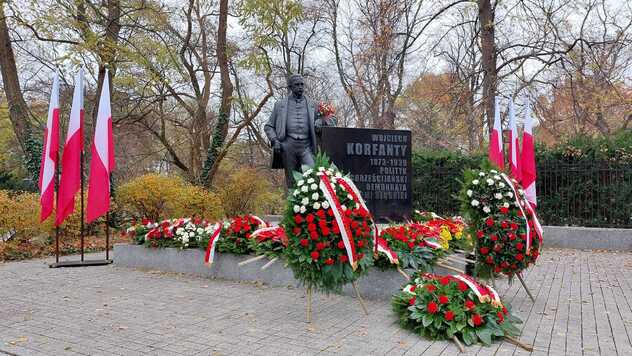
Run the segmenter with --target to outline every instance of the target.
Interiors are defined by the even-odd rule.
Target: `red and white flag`
[[[492,131],[489,144],[488,157],[491,162],[497,166],[500,170],[504,170],[504,158],[502,136],[502,127],[500,115],[499,98],[495,96],[495,110],[493,130]]]
[[[109,79],[108,71],[106,70],[105,77],[99,102],[98,112],[92,148],[92,157],[90,169],[87,210],[87,223],[91,222],[103,215],[109,210],[110,202],[110,175],[115,167],[112,128],[112,120],[110,100]]]
[[[513,99],[510,98],[508,110],[509,121],[510,131],[510,135],[509,156],[511,168],[511,174],[512,178],[516,179],[519,183],[522,181],[522,177],[520,165],[520,151],[519,140],[515,115]]]
[[[522,184],[524,188],[527,199],[531,205],[535,207],[537,203],[536,192],[536,173],[535,150],[533,131],[533,119],[531,115],[530,106],[526,105],[523,135],[521,163],[522,177]]]
[[[65,144],[62,156],[62,171],[58,195],[58,206],[55,223],[56,226],[61,225],[66,218],[74,212],[75,200],[75,196],[81,186],[81,158],[83,150],[83,127],[84,105],[84,71],[82,67],[75,77],[73,99]]]
[[[59,135],[59,118],[60,114],[59,93],[59,76],[57,72],[54,77],[50,100],[46,127],[44,131],[43,149],[41,162],[39,179],[40,197],[40,223],[45,220],[53,213],[55,202],[55,183],[56,165],[58,157]]]

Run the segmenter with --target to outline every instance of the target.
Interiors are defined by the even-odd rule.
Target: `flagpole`
[[[55,205],[56,213],[59,206],[59,196],[58,192],[59,188],[59,179],[60,175],[59,168],[59,150],[57,150],[56,154],[55,171],[56,169],[55,178],[55,193],[56,191]],[[55,224],[55,249],[56,263],[59,263],[59,225]]]
[[[81,254],[81,261],[84,262],[84,173],[83,175],[84,169],[84,151],[82,146],[80,158],[80,163],[81,191],[80,195],[81,201],[81,230],[80,234],[81,238],[80,246]]]
[[[109,260],[109,210],[106,214],[105,228],[106,238],[106,260]]]

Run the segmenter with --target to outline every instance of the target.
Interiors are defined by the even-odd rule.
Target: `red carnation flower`
[[[310,238],[313,240],[317,240],[319,236],[317,232],[315,231],[310,231],[309,234],[310,234]]]
[[[518,253],[517,255],[516,253],[515,259],[518,261],[522,261],[524,259],[524,255],[520,253]]]
[[[429,302],[427,305],[427,310],[430,314],[434,314],[438,312],[439,308],[437,304],[434,302]]]
[[[484,236],[484,232],[479,230],[476,233],[478,239],[482,238]]]
[[[440,282],[441,285],[445,286],[449,284],[451,280],[450,277],[446,276],[444,277],[442,277],[439,282]]]
[[[358,248],[362,248],[364,246],[364,242],[363,240],[359,240],[358,242],[357,240],[357,246]]]
[[[486,219],[485,222],[488,227],[492,227],[494,224],[494,220],[490,217]]]
[[[522,210],[518,210],[517,213],[517,214],[519,217],[523,217],[523,215]]]
[[[473,314],[472,317],[472,322],[474,325],[475,326],[479,326],[484,322],[479,314]]]
[[[515,230],[514,231],[518,229],[518,224],[514,223],[511,223],[510,226],[511,230]]]
[[[294,235],[299,235],[301,232],[301,228],[299,227],[294,227],[293,230]]]
[[[526,241],[526,234],[521,234],[519,235],[520,239],[521,239],[525,241]]]
[[[314,219],[314,215],[310,213],[310,214],[307,215],[306,220],[309,223],[313,223]]]
[[[496,273],[500,273],[502,270],[503,269],[499,266],[497,266],[494,268],[494,272]]]
[[[489,252],[489,248],[487,247],[481,247],[479,250],[482,255],[487,255]]]
[[[524,247],[523,243],[519,242],[516,245],[516,249],[518,250],[522,250]]]
[[[321,232],[323,236],[329,236],[331,232],[329,228],[325,227],[321,227]]]
[[[313,253],[312,251],[310,255],[312,259],[313,260],[318,260],[319,256],[320,256],[319,252],[315,251],[313,251]]]
[[[340,249],[345,249],[344,241],[342,240],[341,240],[337,243],[337,247]]]
[[[490,240],[495,242],[495,241],[499,240],[498,239],[497,235],[490,235]]]
[[[338,234],[340,234],[340,230],[338,225],[334,221],[334,224],[331,229],[333,233],[337,235]]]
[[[502,308],[502,312],[506,315],[508,314],[508,312],[507,308],[503,306]]]
[[[498,244],[496,244],[493,249],[495,253],[496,252],[500,252],[502,248],[502,245]]]
[[[303,240],[300,240],[300,245],[304,247],[307,247],[309,244],[309,240],[305,239],[301,239]]]
[[[470,300],[466,300],[464,304],[465,309],[467,310],[471,310],[475,308],[475,304],[474,302]]]
[[[294,220],[296,224],[301,224],[303,222],[303,218],[299,215],[297,213],[294,217]]]
[[[516,240],[516,236],[513,232],[509,232],[511,233],[508,233],[509,240],[511,241],[515,241]]]
[[[409,305],[411,305],[411,306],[415,304],[416,300],[416,298],[414,295],[409,301]]]
[[[424,286],[427,291],[431,293],[435,291],[436,289],[436,287],[432,284],[427,284]]]
[[[330,207],[327,211],[327,214],[331,217],[335,216],[334,215],[333,211]]]
[[[460,282],[459,281],[458,286],[459,291],[464,292],[468,290],[469,288],[464,282]]]
[[[503,323],[504,319],[504,316],[502,312],[497,312],[498,323],[500,324]]]
[[[317,227],[316,226],[315,224],[311,223],[309,223],[307,228],[309,232],[310,231],[315,231]]]
[[[322,242],[318,242],[316,245],[316,249],[319,251],[324,249],[325,248],[325,244]]]
[[[452,311],[448,311],[444,313],[444,319],[447,321],[452,321],[454,318],[454,313]]]
[[[509,210],[507,207],[501,207],[500,210],[501,213],[504,214],[508,214]]]
[[[325,219],[326,215],[325,211],[323,209],[319,209],[316,213],[317,216],[321,219]]]
[[[492,257],[493,256],[487,256],[486,261],[486,263],[492,265],[494,261]]]
[[[344,262],[343,263],[348,261],[348,257],[345,255],[340,255],[339,258],[340,262]]]
[[[448,297],[444,295],[440,295],[439,298],[439,303],[444,305],[449,303],[449,299]]]
[[[328,265],[333,265],[334,261],[332,258],[328,258],[325,260],[325,264]]]
[[[413,249],[415,247],[415,243],[414,242],[410,242],[407,244],[410,249]]]
[[[415,285],[417,284],[412,284],[410,287],[410,291],[413,292],[415,291],[417,286]]]
[[[142,218],[141,223],[142,221],[142,225],[146,225],[150,223],[151,222],[150,220],[146,218]]]

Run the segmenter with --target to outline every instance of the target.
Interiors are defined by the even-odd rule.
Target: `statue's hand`
[[[278,140],[274,140],[272,146],[274,153],[279,154],[281,153],[282,148],[281,144]]]

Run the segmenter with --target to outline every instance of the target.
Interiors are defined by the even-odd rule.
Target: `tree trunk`
[[[496,94],[497,82],[497,76],[495,36],[495,14],[491,4],[491,0],[478,0],[479,17],[480,27],[480,35],[483,76],[483,104],[485,113],[483,122],[487,127],[489,133],[491,133],[493,126],[492,121],[494,117],[495,107],[495,102],[494,98]]]
[[[216,52],[218,65],[220,70],[221,86],[221,101],[218,118],[214,129],[212,140],[207,155],[202,175],[202,184],[209,187],[219,167],[220,161],[218,158],[220,151],[226,139],[228,132],[228,125],[232,102],[233,89],[233,85],[230,79],[227,49],[227,28],[228,0],[220,0],[219,15]]]
[[[7,98],[9,111],[9,118],[13,128],[14,133],[25,157],[25,165],[34,182],[36,182],[39,175],[39,160],[41,152],[41,145],[38,140],[34,137],[32,132],[30,112],[22,94],[13,50],[4,11],[4,0],[0,0],[0,71],[2,75],[3,88]]]

